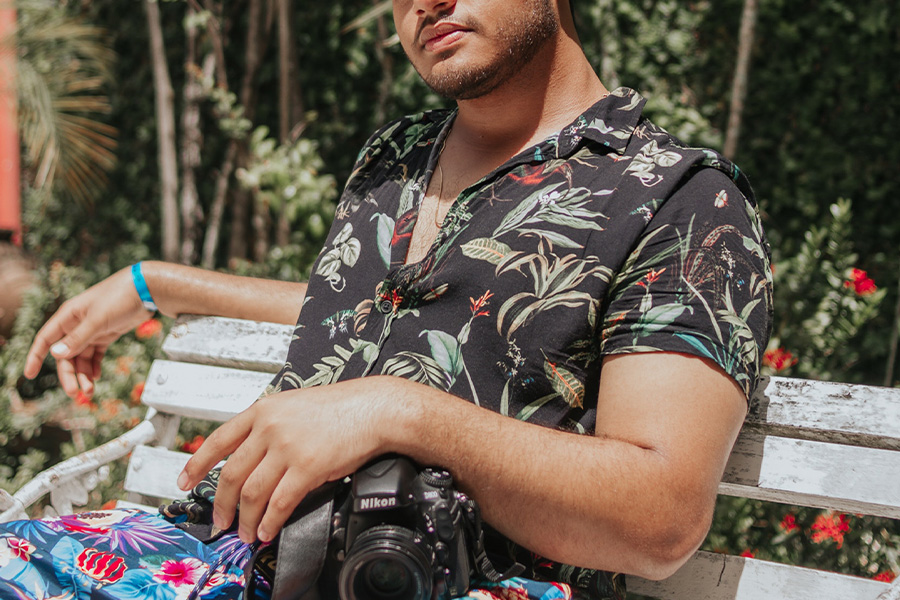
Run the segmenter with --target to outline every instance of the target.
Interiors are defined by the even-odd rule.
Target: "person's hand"
[[[26,357],[24,375],[29,378],[36,377],[48,352],[56,358],[60,384],[67,395],[73,398],[80,392],[91,398],[94,390],[94,382],[100,375],[101,360],[109,344],[147,319],[149,313],[142,305],[133,283],[129,269],[123,269],[75,297],[66,301],[38,332]]]
[[[220,459],[232,454],[222,469],[215,498],[214,525],[223,530],[231,526],[239,502],[239,535],[244,542],[270,541],[279,531],[303,498],[310,492],[326,482],[338,480],[354,472],[367,462],[387,451],[388,428],[397,429],[402,400],[390,378],[372,377],[337,384],[283,392],[260,400],[216,430],[188,462],[178,480],[179,487],[185,491],[197,484]]]

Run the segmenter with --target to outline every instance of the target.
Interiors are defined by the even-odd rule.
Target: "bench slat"
[[[184,498],[188,495],[175,484],[178,475],[192,455],[160,448],[147,446],[138,446],[134,450],[127,469],[124,488],[127,492],[150,496],[167,500]]]
[[[752,427],[763,427],[766,433],[863,446],[900,450],[900,388],[894,388],[777,377],[763,378],[753,398],[746,422]]]
[[[900,518],[900,453],[887,450],[864,448],[759,435],[749,432],[742,432],[729,459],[719,492],[729,495],[893,518]]]
[[[194,316],[182,316],[177,320],[163,344],[162,349],[171,360],[263,371],[271,373],[277,372],[284,364],[287,354],[287,350],[294,327],[280,324],[225,318]]]
[[[165,413],[220,422],[224,422],[253,403],[272,379],[272,374],[231,368],[180,363],[158,359],[154,361],[149,372],[142,398],[144,404]]]
[[[631,577],[627,580],[628,592],[666,600],[846,600],[875,600],[883,592],[889,588],[889,584],[872,580],[765,561],[705,552],[699,552],[671,578],[658,582]]]

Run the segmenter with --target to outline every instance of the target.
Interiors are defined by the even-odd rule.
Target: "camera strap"
[[[334,500],[337,489],[336,484],[326,484],[307,495],[295,511],[280,533],[278,542],[277,559],[272,596],[272,600],[321,600],[316,583],[325,563],[331,527]]]

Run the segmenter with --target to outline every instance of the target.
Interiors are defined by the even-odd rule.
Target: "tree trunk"
[[[740,28],[738,54],[733,82],[729,117],[723,154],[729,159],[733,159],[737,151],[741,128],[744,105],[747,93],[750,58],[754,40],[754,34],[758,11],[757,0],[745,0]]]
[[[239,100],[244,109],[244,116],[252,121],[255,107],[255,88],[254,81],[261,59],[261,44],[262,16],[263,4],[262,0],[250,0],[248,15],[248,27],[245,54],[245,68],[239,96]],[[232,223],[229,247],[229,259],[245,259],[248,254],[248,218],[251,213],[251,195],[239,190],[235,195],[233,206]],[[238,151],[238,166],[246,164],[246,151]]]
[[[239,144],[237,140],[231,139],[226,150],[226,155],[216,181],[215,193],[211,208],[204,241],[201,264],[204,268],[211,269],[215,268],[215,258],[218,247],[221,225],[225,210],[230,179],[235,167]]]
[[[186,74],[183,92],[181,159],[182,175],[181,200],[182,233],[181,262],[188,265],[195,264],[200,233],[199,225],[203,218],[203,211],[199,201],[199,195],[196,182],[196,169],[200,166],[203,137],[200,127],[200,102],[203,92],[200,79],[203,75],[197,63],[197,28],[192,18],[197,13],[189,4],[188,9],[186,39]],[[208,67],[212,59],[211,55],[205,62]]]
[[[166,60],[159,8],[156,0],[144,0],[148,21],[155,93],[155,103],[158,139],[158,156],[160,175],[162,201],[161,205],[162,221],[162,255],[164,260],[175,262],[179,256],[179,241],[180,237],[178,207],[178,174],[175,126],[174,95]]]
[[[279,51],[279,140],[281,144],[290,142],[295,128],[304,122],[302,102],[299,92],[299,87],[294,60],[294,40],[292,22],[292,0],[277,0]],[[286,206],[280,210],[275,235],[276,245],[283,247],[290,243],[290,223],[287,217]]]
[[[384,15],[379,15],[376,20],[378,38],[375,45],[375,51],[376,57],[382,69],[382,75],[378,90],[378,94],[374,114],[376,126],[380,126],[387,121],[387,105],[389,101],[393,84],[393,64],[391,55],[386,50],[385,44],[389,36],[388,30]],[[373,4],[377,6],[382,0],[373,0]]]

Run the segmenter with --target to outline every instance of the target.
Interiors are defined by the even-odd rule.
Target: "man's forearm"
[[[295,324],[306,292],[306,284],[237,276],[176,264],[152,261],[145,261],[142,268],[150,291],[161,312],[169,316],[177,316],[181,314],[201,314],[289,324]]]

